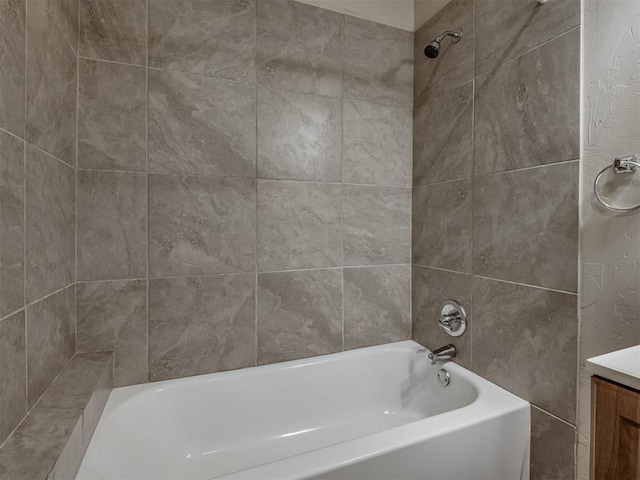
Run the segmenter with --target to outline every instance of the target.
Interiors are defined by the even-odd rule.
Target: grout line
[[[257,15],[258,6],[256,2],[254,25],[254,85],[255,111],[254,126],[255,124],[255,174],[256,178],[255,185],[255,226],[254,230],[255,250],[255,268],[254,293],[254,365],[258,366],[259,344],[259,338],[258,334],[259,322],[259,304],[258,299],[259,295],[258,282],[259,258],[258,237],[259,208],[258,201],[258,163],[259,159],[258,110],[259,106],[257,73],[258,69],[258,38]]]
[[[563,423],[577,430],[577,425],[571,423],[561,418],[554,414],[549,412],[536,404],[532,403],[534,402],[529,402],[531,406],[532,407]]]
[[[27,141],[27,145],[32,148],[63,164],[63,165],[74,169],[75,171],[75,167],[67,162],[64,161],[54,155],[39,147]]]
[[[472,275],[475,277],[487,280],[505,283],[515,285],[526,287],[553,292],[569,295],[576,296],[576,298],[578,294],[574,292],[564,291],[562,290],[545,287],[529,284],[511,281],[478,275]]]
[[[145,250],[146,254],[146,322],[147,344],[147,352],[146,356],[147,364],[147,369],[146,382],[151,381],[151,321],[150,298],[149,254],[150,234],[149,226],[150,222],[150,201],[149,182],[150,178],[149,171],[149,58],[150,54],[149,43],[150,22],[149,5],[149,0],[146,0],[146,28],[145,83],[145,95],[146,99],[145,112],[145,122],[146,164],[145,168],[146,188],[146,246]],[[114,384],[115,382],[115,348],[114,350]]]
[[[475,183],[474,179],[476,174],[475,170],[476,162],[476,158],[475,154],[476,148],[475,136],[476,124],[475,118],[476,110],[476,71],[477,57],[476,53],[477,45],[477,1],[473,2],[473,22],[474,38],[472,51],[473,65],[473,77],[471,81],[471,160],[471,177],[470,181],[471,197],[471,243],[470,256],[471,260],[470,264],[471,274],[471,283],[469,295],[470,300],[469,313],[470,317],[469,328],[469,333],[470,338],[468,342],[469,347],[470,369],[472,372],[474,364],[473,361],[474,329],[474,320],[473,271],[474,273],[473,260],[475,251],[474,247],[475,223],[474,219],[476,211],[475,206]]]
[[[515,169],[511,170],[507,170],[499,172],[493,172],[486,174],[480,174],[475,176],[474,178],[480,178],[501,175],[519,172],[549,167],[553,167],[578,162],[581,160],[578,158],[572,158],[574,159],[565,160],[546,164],[536,165]]]
[[[341,130],[340,133],[340,180],[342,184],[340,191],[340,212],[341,230],[340,234],[341,246],[341,264],[342,268],[341,273],[341,351],[345,351],[345,318],[344,314],[345,306],[345,293],[344,270],[345,257],[344,236],[345,199],[344,168],[344,134],[345,128],[344,119],[345,91],[344,55],[345,45],[345,17],[342,13],[340,16],[341,38],[341,64],[340,119]]]
[[[25,416],[16,426],[16,430],[24,419],[29,410],[28,399],[28,381],[29,377],[28,358],[28,320],[26,304],[27,302],[27,272],[28,268],[27,255],[27,141],[28,101],[28,84],[27,80],[28,72],[28,22],[29,2],[25,1],[25,34],[24,57],[25,64],[24,85],[24,139],[22,139],[23,145],[23,250],[23,298],[24,322],[24,343],[25,349],[24,353],[25,367],[25,382],[24,386],[25,398]]]
[[[0,132],[1,132],[5,133],[18,140],[22,141],[26,141],[26,139],[12,132],[1,127],[0,128]],[[26,113],[27,109],[26,104],[26,94],[25,97],[25,120],[26,118]],[[26,74],[25,76],[25,90],[26,88]],[[25,52],[25,56],[26,58],[26,54]],[[26,131],[26,127],[25,125],[25,129]],[[26,138],[26,133],[25,136]]]

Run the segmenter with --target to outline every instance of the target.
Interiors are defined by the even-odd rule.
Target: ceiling
[[[414,31],[447,4],[451,0],[297,0],[304,3],[313,5],[327,9],[384,24],[409,31]]]

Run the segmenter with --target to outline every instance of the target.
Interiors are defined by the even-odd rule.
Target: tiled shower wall
[[[0,0],[0,444],[4,441],[42,394],[75,352],[75,242],[77,33],[74,27],[75,12],[66,8],[72,4],[61,0]]]
[[[410,285],[413,68],[413,34],[287,0],[80,0],[79,25],[77,340],[79,351],[115,349],[116,386],[265,364],[411,338]]]
[[[413,338],[433,349],[450,342],[459,347],[458,362],[532,403],[531,478],[570,479],[574,477],[578,327],[577,302],[579,156],[580,152],[580,0],[552,0],[542,6],[533,0],[454,0],[415,33],[413,241]],[[441,303],[450,298],[462,303],[470,314],[470,328],[464,336],[452,340],[437,325]],[[465,35],[457,45],[446,39],[437,60],[426,59],[422,52],[424,45],[439,33],[462,27]]]

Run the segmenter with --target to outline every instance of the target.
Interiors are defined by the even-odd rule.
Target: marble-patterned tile
[[[320,181],[341,181],[341,141],[342,135],[341,112],[341,103],[339,99],[323,96],[288,91],[265,87],[259,87],[257,113],[258,175],[261,178]]]
[[[146,86],[146,73],[144,68],[100,61],[80,59],[79,67],[79,100],[78,111],[79,117],[78,140],[78,167],[93,169],[139,171],[146,171],[146,103],[147,99]]]
[[[75,350],[75,289],[71,286],[27,307],[26,315],[27,323],[27,396],[28,406],[32,407],[38,399],[74,354]]]
[[[206,76],[165,71],[149,70],[149,171],[160,173],[207,174],[211,175],[255,177],[255,162],[256,110],[255,87]]]
[[[447,87],[432,89],[432,93],[423,105],[414,109],[414,136],[413,179],[414,185],[420,185],[471,178],[473,171],[473,81],[451,89]]]
[[[25,209],[24,186],[24,142],[0,130],[0,280],[0,319],[24,306],[24,247],[25,237],[24,214]]]
[[[256,188],[255,180],[247,178],[160,175],[150,175],[149,180],[149,273],[151,277],[240,273],[255,271]]]
[[[107,368],[104,368],[102,374],[95,385],[92,395],[87,402],[83,412],[83,452],[87,449],[103,412],[111,392],[114,386],[114,375],[113,354],[110,352],[105,352],[111,356],[107,359],[108,363]],[[95,355],[91,353],[78,353],[76,357]],[[148,358],[145,358],[143,363],[148,364]]]
[[[258,180],[258,271],[269,271],[340,266],[342,259],[342,186],[338,184],[325,183]]]
[[[580,0],[558,0],[544,5],[526,0],[476,0],[476,75],[486,72],[507,61],[525,53],[580,24]]]
[[[75,208],[76,178],[74,169],[37,149],[27,144],[26,166],[26,302],[33,302],[72,283],[75,277]]]
[[[44,0],[46,6],[62,33],[74,52],[78,52],[78,0]]]
[[[553,414],[571,423],[575,422],[576,412],[577,332],[578,328],[577,307],[577,296],[543,289],[482,278],[474,276],[473,297],[474,327],[473,332],[473,371],[493,382]]]
[[[26,137],[27,141],[71,165],[75,165],[76,147],[77,72],[76,56],[47,10],[43,1],[29,1],[27,28],[27,73],[26,92],[27,100]]]
[[[83,445],[83,419],[80,417],[68,438],[66,443],[56,459],[53,467],[47,476],[47,480],[66,480],[76,478],[80,466],[86,450]]]
[[[63,451],[68,440],[82,423],[82,412],[77,410],[62,410],[52,411],[35,408],[15,432],[0,448],[0,479],[23,480],[48,479],[57,459]],[[55,480],[69,480],[59,478]]]
[[[2,394],[0,398],[0,445],[7,437],[23,418],[26,413],[26,355],[25,332],[25,311],[21,311],[0,321],[0,390]]]
[[[79,281],[106,280],[146,277],[147,268],[146,258],[147,234],[147,176],[141,173],[95,171],[79,170],[78,174],[77,223],[77,275]]]
[[[338,97],[342,96],[342,40],[343,16],[328,10],[290,0],[258,0],[257,5],[257,48],[256,57],[257,80],[259,84],[277,87],[289,90]]]
[[[344,98],[366,101],[411,109],[413,103],[413,33],[351,16],[345,16],[344,23]]]
[[[26,0],[1,0],[0,5],[0,50],[2,54],[0,58],[0,127],[24,138],[25,134],[25,74],[26,10]]]
[[[413,265],[412,270],[412,336],[413,340],[432,350],[451,343],[457,348],[457,355],[454,361],[466,368],[471,369],[472,365],[472,339],[473,321],[471,317],[472,311],[472,275],[463,274]],[[454,300],[464,307],[467,313],[467,330],[462,336],[453,338],[446,333],[440,326],[438,322],[440,318],[442,305],[446,300]]]
[[[164,0],[149,2],[149,66],[225,78],[238,81],[251,82],[255,81],[255,62],[256,40],[255,36],[256,12],[256,0]]]
[[[579,162],[567,163],[476,178],[474,187],[473,250],[473,273],[478,275],[577,293],[578,234],[578,202]]]
[[[121,281],[82,283],[76,284],[77,318],[77,350],[81,352],[102,351],[114,351],[114,383],[116,387],[147,382],[149,377],[148,370],[147,284],[146,280],[125,280]]]
[[[346,100],[343,106],[343,149],[342,180],[347,183],[405,186],[411,186],[412,166],[412,114],[411,109],[393,107],[365,102]]]
[[[413,188],[412,244],[413,248],[413,263],[428,266],[465,273],[472,273],[472,256],[473,196],[471,179],[418,187]]]
[[[140,65],[146,65],[147,57],[147,0],[79,0],[79,51],[81,56],[91,58]]]
[[[576,29],[505,65],[475,79],[475,175],[484,174],[577,159],[580,154],[580,30]]]
[[[532,480],[574,479],[574,448],[576,436],[575,427],[552,416],[532,405],[531,410],[531,467],[530,476]]]
[[[474,16],[474,8],[475,0],[453,0],[415,32],[414,39],[415,70],[414,101],[416,107],[422,105],[427,99],[432,97],[430,90],[435,86],[453,89],[468,82],[474,78],[474,47],[475,39]],[[446,31],[450,31],[459,29],[463,29],[463,37],[458,43],[454,43],[452,38],[448,37],[442,41],[439,56],[435,59],[429,59],[424,54],[424,47],[439,35]]]
[[[411,339],[411,265],[392,265],[388,266],[344,268],[344,349],[352,349]]]
[[[324,269],[293,272],[258,273],[258,333],[258,365],[297,359],[342,351],[342,269]]]
[[[53,411],[65,409],[70,410],[83,410],[89,402],[106,371],[112,370],[113,352],[87,352],[75,354],[62,370],[37,403],[37,408],[43,411]]]
[[[411,263],[411,188],[361,185],[344,185],[343,190],[344,265],[365,265]]]
[[[149,292],[150,318],[149,322],[150,336],[150,376],[153,381],[241,368],[255,365],[255,274],[250,274],[204,277],[190,277],[150,280]]]
[[[69,435],[62,449],[55,459],[54,465],[46,478],[48,480],[65,480],[74,479],[77,474],[85,452],[83,445],[83,418],[81,414],[78,419],[75,426]]]

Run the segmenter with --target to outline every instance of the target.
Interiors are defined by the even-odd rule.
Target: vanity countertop
[[[640,345],[616,351],[591,358],[587,360],[587,370],[594,374],[637,390],[640,390]]]

